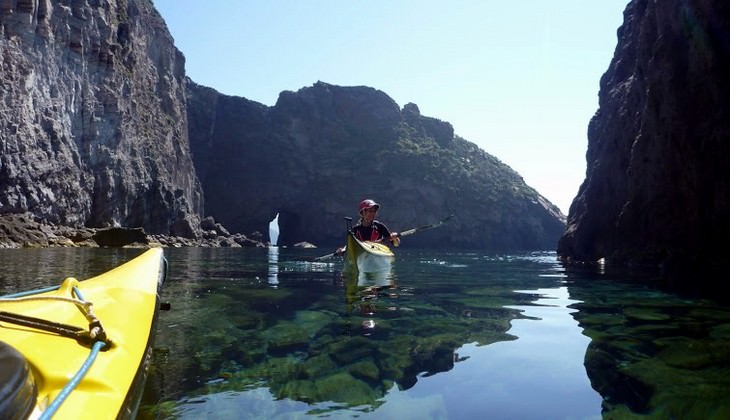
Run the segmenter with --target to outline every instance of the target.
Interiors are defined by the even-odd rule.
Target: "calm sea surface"
[[[185,248],[164,250],[171,269],[162,296],[173,308],[160,314],[153,361],[139,418],[289,419],[298,418],[458,419],[730,418],[730,309],[710,301],[676,295],[602,275],[566,271],[550,252],[509,255],[411,250],[401,246],[391,272],[364,277],[343,274],[341,260],[313,264],[311,258],[330,251],[276,248],[264,249]],[[38,250],[1,250],[0,294],[57,284],[67,275],[86,279],[142,253],[133,249],[42,249]]]

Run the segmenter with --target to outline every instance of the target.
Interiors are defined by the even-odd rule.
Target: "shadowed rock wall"
[[[660,266],[665,268],[723,266],[725,271],[730,231],[730,114],[728,107],[730,87],[730,3],[718,0],[668,0],[659,2],[636,0],[630,2],[624,14],[624,22],[618,33],[618,45],[608,70],[601,79],[598,111],[589,124],[586,178],[570,208],[567,231],[560,241],[558,253],[567,259],[593,261],[605,257],[609,263]]]

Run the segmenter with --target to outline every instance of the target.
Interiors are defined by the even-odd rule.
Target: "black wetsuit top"
[[[386,225],[376,220],[374,220],[370,226],[364,226],[359,223],[353,227],[353,232],[356,238],[362,241],[379,241],[383,239],[390,240],[390,232]]]

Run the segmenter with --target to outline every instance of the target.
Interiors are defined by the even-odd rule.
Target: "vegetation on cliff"
[[[362,198],[371,197],[382,203],[381,217],[395,231],[437,221],[450,214],[457,214],[447,227],[408,239],[412,245],[499,250],[553,249],[564,228],[563,218],[558,209],[526,184],[516,172],[472,143],[456,135],[450,123],[421,115],[416,104],[406,104],[402,109],[385,93],[369,87],[344,87],[319,82],[295,92],[283,92],[275,106],[269,108],[246,99],[214,94],[210,88],[188,84],[188,107],[192,148],[195,165],[206,192],[206,212],[235,232],[266,232],[269,221],[279,214],[281,245],[306,241],[321,245],[336,245],[344,239],[343,216],[357,217],[356,205]]]

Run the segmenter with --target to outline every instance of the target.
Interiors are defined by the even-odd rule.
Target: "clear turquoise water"
[[[503,256],[474,253],[410,250],[402,246],[390,273],[364,278],[343,274],[341,260],[312,264],[311,257],[327,253],[320,250],[190,248],[165,250],[171,270],[162,295],[173,309],[160,315],[153,361],[139,418],[325,418],[464,419],[481,418],[552,419],[623,418],[729,418],[730,405],[730,310],[713,302],[672,294],[602,275],[566,271],[550,252]],[[81,279],[103,271],[138,254],[139,250],[70,249],[0,250],[4,273],[0,278],[0,294],[52,284],[70,273]]]

